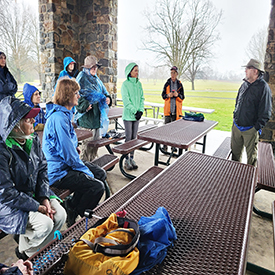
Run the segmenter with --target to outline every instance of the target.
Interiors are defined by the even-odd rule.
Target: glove
[[[140,120],[141,116],[142,116],[143,112],[139,111],[137,111],[135,115],[136,120]]]

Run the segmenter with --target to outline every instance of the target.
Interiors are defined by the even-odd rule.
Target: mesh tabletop
[[[178,238],[173,247],[169,249],[167,255],[162,264],[152,269],[148,274],[244,274],[246,265],[246,256],[255,182],[255,167],[227,160],[192,152],[187,152],[163,172],[144,189],[137,194],[121,208],[126,210],[129,218],[139,220],[141,215],[148,216],[153,215],[159,206],[165,207],[168,211],[176,230]]]
[[[188,121],[181,119],[176,121],[175,121],[146,132],[138,134],[138,138],[144,140],[161,144],[173,146],[183,149],[187,149],[191,145],[193,144],[209,132],[213,128],[218,124],[216,121],[205,120],[202,122]]]
[[[135,187],[134,180],[130,189],[131,195],[125,198],[125,192],[121,191],[122,197],[116,194],[96,209],[95,214],[103,217],[119,210],[126,210],[128,218],[138,221],[141,216],[150,216],[154,214],[158,207],[162,206],[166,208],[176,229],[177,237],[173,247],[169,248],[167,256],[161,264],[150,270],[145,274],[220,274],[244,274],[246,265],[246,257],[254,191],[256,179],[256,169],[252,166],[228,160],[193,152],[187,152],[179,158],[172,164],[160,173],[156,170],[156,177],[141,189],[139,188],[133,193],[131,189]],[[72,239],[76,239],[83,234],[86,220],[82,219],[65,233],[63,241],[56,241],[45,249],[42,257],[34,257],[32,261],[38,269],[42,258],[50,263],[45,265],[48,270],[54,261],[50,254],[62,254],[69,250]],[[50,274],[62,274],[64,264],[59,263]],[[94,217],[88,221],[90,226],[98,220]],[[35,273],[36,274],[44,274],[42,270]],[[143,181],[146,182],[146,176]]]

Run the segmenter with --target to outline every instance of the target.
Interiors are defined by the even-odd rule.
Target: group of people
[[[25,260],[31,256],[53,238],[55,230],[60,230],[67,219],[68,225],[72,225],[78,215],[83,216],[85,209],[92,209],[96,207],[104,192],[105,171],[91,162],[97,153],[84,142],[80,150],[73,122],[77,122],[79,126],[93,130],[93,139],[97,139],[101,136],[105,136],[108,128],[108,110],[112,103],[111,97],[102,82],[97,75],[97,70],[101,65],[94,56],[87,56],[84,61],[83,70],[78,72],[75,60],[70,57],[64,59],[64,69],[60,74],[54,92],[52,101],[46,104],[46,114],[40,107],[41,92],[35,87],[27,83],[23,87],[24,102],[14,97],[17,90],[17,83],[7,68],[5,54],[0,51],[0,172],[0,229],[6,233],[19,235],[19,244],[15,251],[18,257]],[[265,126],[271,115],[271,92],[269,86],[263,78],[263,69],[258,61],[251,59],[246,66],[246,77],[238,93],[233,118],[232,134],[231,143],[233,160],[240,161],[243,147],[247,148],[248,164],[256,165],[257,157],[257,145],[260,131]],[[125,69],[126,80],[122,83],[121,92],[124,105],[122,118],[125,126],[126,141],[136,138],[140,119],[144,111],[144,95],[141,82],[139,80],[139,69],[137,63],[130,63]],[[185,97],[183,86],[178,79],[178,68],[174,65],[171,69],[171,76],[164,85],[163,92],[165,124],[179,119],[182,114],[182,103]],[[60,205],[60,199],[50,190],[49,186],[54,186],[61,189],[70,189],[74,194]],[[138,169],[133,150],[125,160],[125,168],[129,170]],[[33,132],[43,130],[42,149],[38,136]],[[22,266],[29,267],[28,263]]]

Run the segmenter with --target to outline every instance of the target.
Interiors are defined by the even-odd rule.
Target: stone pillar
[[[63,67],[63,59],[67,56],[71,56],[77,63],[78,69],[80,70],[86,56],[93,55],[97,57],[99,61],[103,66],[98,70],[98,75],[111,95],[116,93],[117,69],[117,0],[39,0],[40,26],[41,61],[42,69],[42,89],[44,98],[50,99],[58,76]]]
[[[265,71],[268,72],[269,76],[269,85],[271,89],[272,93],[272,115],[270,120],[267,124],[263,129],[262,136],[261,134],[260,139],[263,141],[269,142],[271,143],[273,147],[273,151],[275,152],[275,0],[272,0],[272,4],[270,18],[268,37],[267,47],[265,59]]]

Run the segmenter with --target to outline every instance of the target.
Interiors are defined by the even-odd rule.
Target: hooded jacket
[[[25,83],[23,89],[24,102],[28,104],[30,107],[34,107],[34,105],[32,101],[32,95],[37,91],[39,91],[36,87],[31,85],[27,83]],[[38,107],[40,108],[40,112],[38,114],[35,118],[35,121],[34,126],[35,126],[40,123],[41,124],[45,124],[46,120],[45,118],[45,114],[42,108],[41,109],[38,103]]]
[[[63,61],[64,68],[63,69],[60,73],[58,79],[62,77],[67,76],[71,78],[73,77],[76,78],[78,74],[79,71],[78,71],[76,67],[76,62],[73,58],[69,57],[65,57]],[[72,62],[74,62],[75,64],[75,66],[71,74],[70,74],[67,69],[68,65]]]
[[[39,203],[42,199],[49,198],[52,193],[49,189],[47,173],[47,164],[41,148],[38,136],[35,134],[34,139],[26,139],[25,151],[15,139],[8,137],[14,127],[31,109],[27,104],[15,98],[8,96],[3,99],[0,103],[0,192],[0,229],[9,234],[24,234],[27,225],[28,215],[30,211],[38,212]]]
[[[63,60],[63,66],[64,66],[62,71],[60,73],[56,82],[56,84],[54,88],[54,92],[56,90],[57,82],[61,77],[69,76],[67,77],[72,78],[76,78],[79,72],[76,67],[76,62],[72,57],[65,57]],[[68,65],[72,62],[74,62],[75,64],[73,71],[70,74],[67,69]]]
[[[124,109],[123,107],[123,112],[122,119],[128,121],[136,121],[135,115],[137,111],[145,112],[144,111],[144,98],[142,86],[138,78],[133,78],[129,76],[129,75],[132,70],[137,64],[135,63],[131,63],[126,66],[125,71],[126,80],[123,83],[121,88],[121,92],[123,103]]]
[[[46,104],[46,118],[47,120],[44,129],[42,147],[43,145],[43,151],[47,160],[48,166],[48,175],[50,186],[67,175],[68,171],[75,170],[83,172],[89,176],[94,177],[92,173],[84,164],[81,160],[76,149],[78,145],[77,137],[75,131],[71,122],[73,113],[63,106],[58,105],[54,104]]]
[[[7,67],[5,66],[4,68],[0,68],[0,100],[7,96],[15,96],[18,87],[17,86],[17,82],[9,71]]]
[[[272,107],[271,92],[270,88],[266,82],[263,78],[263,76],[259,76],[256,82],[250,83],[244,79],[244,82],[239,89],[236,101],[234,113],[234,120],[237,125],[246,127],[249,126],[253,126],[257,131],[265,126],[271,116]]]
[[[164,116],[170,116],[171,113],[170,108],[171,98],[167,96],[171,91],[171,78],[169,78],[165,84],[163,90],[162,94],[162,98],[165,100],[164,105]],[[185,97],[184,95],[184,91],[182,83],[177,79],[177,84],[178,90],[177,88],[178,95],[176,98],[176,120],[180,119],[180,115],[182,115],[182,101],[183,101]]]

